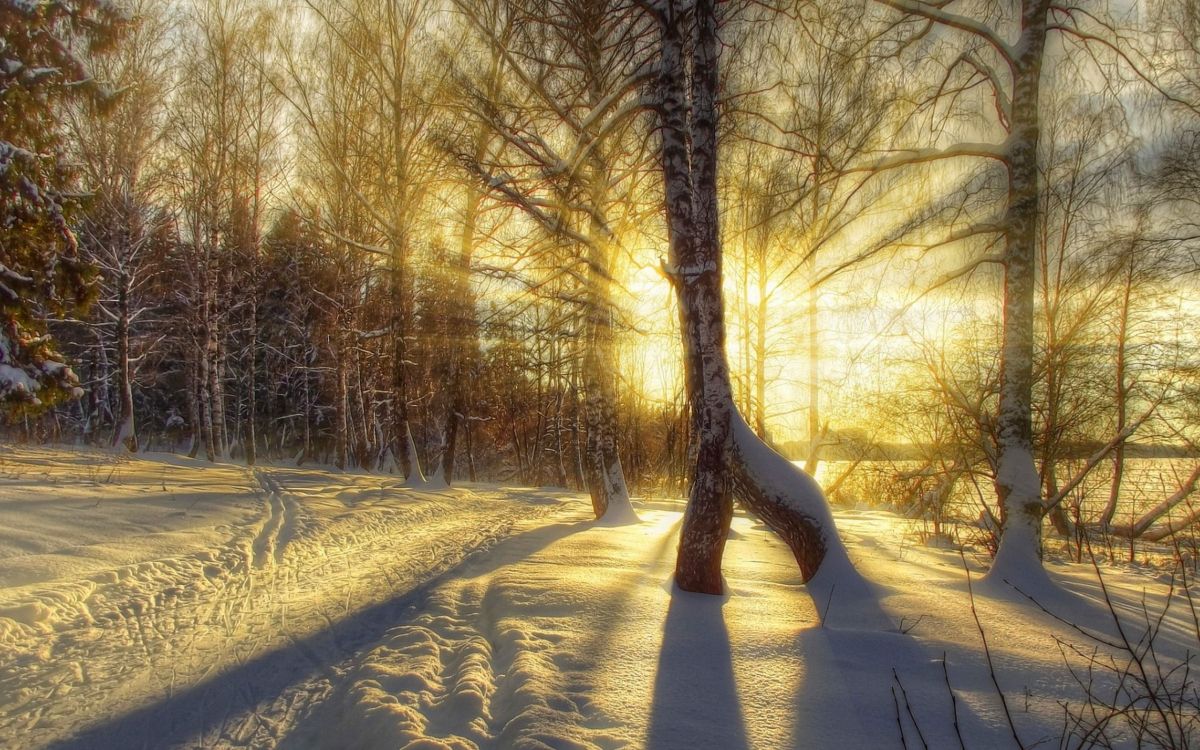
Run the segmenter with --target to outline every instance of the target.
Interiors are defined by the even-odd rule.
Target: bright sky
[[[935,263],[898,259],[886,264],[879,263],[839,276],[823,286],[819,299],[821,415],[836,429],[859,428],[883,440],[904,439],[899,435],[882,432],[872,408],[863,400],[883,392],[892,392],[928,377],[919,367],[921,342],[952,352],[968,336],[987,336],[986,326],[997,332],[1000,309],[1000,275],[994,266],[979,271],[969,280],[922,294],[918,291],[945,272]],[[656,267],[645,265],[632,270],[627,281],[635,330],[622,352],[622,376],[640,385],[648,398],[670,400],[680,387],[681,348],[675,318],[673,292]],[[777,295],[769,310],[767,381],[767,424],[775,438],[782,441],[805,439],[809,400],[806,283],[798,278]],[[1187,337],[1200,315],[1200,292],[1194,283],[1173,282],[1160,290],[1161,299],[1142,299],[1142,343],[1154,337],[1165,343]],[[739,269],[727,260],[726,279],[727,350],[735,385],[744,375]]]

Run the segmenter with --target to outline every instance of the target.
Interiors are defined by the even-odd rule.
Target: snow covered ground
[[[962,559],[956,549],[921,544],[907,523],[882,512],[839,511],[836,520],[858,567],[878,586],[878,606],[894,628],[863,627],[864,608],[810,600],[786,548],[753,520],[738,515],[726,555],[727,597],[680,594],[669,585],[680,505],[664,501],[636,503],[641,522],[617,527],[591,523],[586,499],[563,492],[484,486],[417,492],[388,477],[306,468],[215,466],[176,457],[125,458],[106,453],[0,446],[0,746],[80,748],[190,747],[381,748],[853,748],[902,747],[901,724],[909,747],[959,748],[955,718],[969,748],[1015,747],[971,611]],[[974,599],[1008,708],[1025,745],[1062,735],[1063,703],[1082,698],[1055,639],[1092,647],[1080,634],[1011,591],[977,591]],[[1046,604],[1075,622],[1113,632],[1098,584],[1087,566],[1053,566],[1054,574],[1075,596]],[[1144,591],[1151,609],[1161,607],[1167,587],[1160,571],[1129,569],[1105,575],[1110,590],[1132,623]],[[1167,664],[1197,645],[1191,612],[1175,604],[1166,619],[1158,647]],[[981,562],[968,552],[967,562],[977,577]]]

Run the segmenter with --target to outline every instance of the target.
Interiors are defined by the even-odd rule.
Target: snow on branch
[[[908,149],[892,153],[873,162],[848,166],[841,173],[866,172],[877,173],[910,166],[957,158],[985,158],[1007,163],[1010,139],[1000,144],[976,142],[964,142],[944,148]]]
[[[984,41],[996,51],[1011,68],[1013,66],[1016,56],[1015,50],[992,28],[972,18],[945,10],[941,6],[915,0],[876,0],[887,6],[907,14],[921,17],[941,25],[968,33]]]

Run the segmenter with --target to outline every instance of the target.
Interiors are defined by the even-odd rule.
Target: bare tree
[[[628,221],[630,183],[643,151],[634,147],[632,164],[618,160],[618,144],[625,143],[641,105],[638,86],[649,78],[638,52],[644,24],[631,23],[620,7],[572,0],[531,2],[506,4],[508,15],[478,17],[466,3],[459,8],[503,66],[511,85],[500,89],[486,81],[476,86],[465,80],[471,116],[491,133],[494,148],[459,154],[459,161],[487,187],[495,199],[519,209],[548,239],[541,247],[545,253],[571,252],[550,276],[571,279],[568,303],[578,305],[583,330],[579,374],[583,387],[587,419],[586,481],[597,517],[633,518],[618,443],[615,346],[616,317],[612,294],[622,221]]]
[[[356,156],[372,167],[358,175],[342,174],[341,183],[382,241],[351,242],[362,251],[386,260],[388,289],[392,302],[387,328],[391,348],[390,413],[386,454],[411,482],[426,482],[410,425],[410,338],[412,334],[414,275],[413,255],[424,202],[435,164],[427,136],[437,110],[423,92],[437,90],[438,72],[421,62],[431,28],[433,7],[423,0],[396,0],[380,5],[356,0],[321,2],[307,4],[318,25],[318,33],[331,58],[344,57],[353,70],[354,94],[363,98],[362,117],[353,124],[376,143],[375,153]],[[288,96],[317,150],[330,156],[328,162],[336,171],[342,163],[331,153],[337,146],[323,133],[325,103],[314,86],[313,70],[292,55],[288,62]]]
[[[757,433],[766,437],[766,364],[771,312],[788,295],[802,295],[807,304],[795,328],[770,338],[798,338],[797,348],[806,353],[807,431],[806,473],[815,474],[828,424],[821,410],[821,296],[829,281],[860,267],[895,243],[896,220],[882,215],[876,207],[895,197],[896,175],[865,172],[857,167],[884,148],[900,123],[898,101],[871,55],[872,35],[864,30],[861,6],[853,2],[798,5],[794,15],[751,5],[737,14],[734,71],[725,73],[749,92],[730,96],[729,152],[745,184],[731,200],[731,236],[740,239],[747,267],[746,284],[752,276],[758,288],[742,297],[744,331],[755,335],[742,348]]]
[[[1128,48],[1125,35],[1104,9],[1084,2],[1062,4],[1041,0],[1022,0],[1020,4],[978,7],[963,3],[930,3],[919,0],[877,0],[881,5],[897,10],[914,30],[914,39],[927,39],[930,28],[940,29],[941,38],[955,40],[928,102],[948,107],[967,100],[973,105],[990,100],[992,117],[975,132],[1002,135],[1001,142],[960,142],[946,148],[918,149],[892,157],[881,165],[889,167],[954,158],[983,159],[1000,168],[1004,182],[1002,209],[993,220],[975,223],[957,236],[993,236],[1000,241],[1001,251],[976,258],[964,270],[964,274],[989,262],[1004,268],[1001,345],[1001,378],[996,424],[998,451],[996,487],[1003,514],[1003,532],[990,580],[1025,580],[1028,586],[1049,585],[1040,564],[1042,520],[1048,508],[1034,459],[1033,406],[1038,239],[1043,193],[1039,167],[1044,121],[1042,84],[1057,72],[1059,57],[1051,52],[1058,43],[1079,51],[1082,58],[1123,65],[1146,81],[1150,81]],[[1098,96],[1110,94],[1115,86],[1101,86]]]
[[[138,450],[133,391],[139,362],[149,355],[158,336],[151,328],[154,300],[152,287],[170,243],[170,216],[165,208],[163,148],[167,125],[166,106],[173,61],[171,55],[172,19],[160,4],[148,0],[131,9],[137,19],[116,49],[95,59],[93,72],[120,93],[102,109],[92,102],[69,111],[68,122],[83,174],[92,194],[78,232],[85,257],[99,272],[99,294],[85,323],[97,336],[99,346],[111,349],[114,372],[100,371],[89,386],[97,395],[109,392],[107,380],[114,376],[117,408],[109,444]],[[89,415],[96,422],[100,415]]]
[[[676,583],[684,590],[719,594],[723,588],[720,565],[732,513],[732,492],[785,541],[793,552],[805,580],[813,582],[818,573],[826,573],[821,582],[857,580],[822,493],[814,481],[760,441],[742,419],[734,405],[726,354],[717,182],[718,135],[717,100],[719,91],[717,11],[713,0],[700,0],[686,10],[681,2],[644,3],[659,31],[658,113],[670,256],[668,267],[679,300],[688,396],[698,415],[698,449],[681,536],[675,574]],[[853,585],[842,590],[852,596]]]

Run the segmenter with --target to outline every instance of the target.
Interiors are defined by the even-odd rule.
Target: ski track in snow
[[[467,561],[451,579],[439,580],[412,603],[402,618],[341,668],[339,679],[329,684],[328,701],[291,729],[282,748],[340,747],[347,736],[360,748],[412,747],[427,750],[473,750],[477,748],[616,748],[629,746],[628,740],[613,731],[618,724],[595,705],[594,660],[603,653],[602,643],[581,646],[574,642],[593,633],[565,633],[561,625],[571,615],[590,611],[556,585],[554,560],[538,558],[538,552],[594,526],[579,512],[574,523],[560,523],[528,531],[500,542],[486,555]],[[551,569],[530,586],[529,567]],[[596,634],[605,632],[604,623],[597,622]]]
[[[253,541],[254,563],[255,568],[262,568],[272,563],[277,564],[282,562],[285,548],[296,532],[297,518],[300,512],[299,505],[293,496],[283,491],[278,482],[267,472],[260,468],[253,470],[253,476],[266,495],[267,506],[265,518],[261,529]]]
[[[234,509],[204,540],[222,543],[198,549],[180,546],[178,554],[90,571],[85,577],[0,589],[0,746],[155,747],[238,743],[237,737],[264,737],[249,744],[270,744],[271,729],[262,727],[263,716],[276,715],[285,727],[327,691],[327,681],[311,679],[355,652],[355,630],[373,630],[372,618],[394,616],[395,602],[415,587],[508,534],[516,523],[552,512],[558,503],[542,492],[506,499],[466,490],[449,490],[417,498],[394,477],[339,474],[317,470],[162,467],[136,458],[135,466],[164,472],[163,486],[195,477],[173,475],[199,471],[224,484],[224,505]],[[129,545],[133,540],[125,536],[92,546]],[[127,720],[94,726],[97,717],[124,716]],[[8,514],[6,488],[0,484],[0,514]],[[87,556],[89,546],[49,553]],[[34,569],[37,555],[28,555],[15,558]],[[88,487],[101,497],[121,488]],[[277,696],[270,708],[258,702],[271,693]]]

